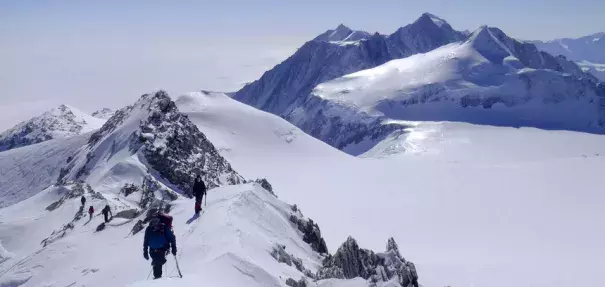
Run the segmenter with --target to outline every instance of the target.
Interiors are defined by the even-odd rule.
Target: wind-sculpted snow
[[[104,119],[97,118],[86,114],[72,107],[62,105],[57,108],[48,111],[41,115],[21,123],[14,127],[0,134],[0,152],[12,149],[30,145],[54,139],[66,138],[90,132],[99,128],[104,124]]]

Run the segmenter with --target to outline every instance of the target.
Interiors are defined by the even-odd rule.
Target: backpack
[[[161,213],[156,217],[158,217],[161,223],[167,226],[172,230],[173,226],[172,227],[173,217],[167,214]]]

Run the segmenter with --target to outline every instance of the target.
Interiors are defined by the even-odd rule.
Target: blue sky
[[[448,0],[398,1],[390,0],[364,1],[356,0],[309,0],[303,1],[271,0],[246,1],[242,0],[204,1],[1,1],[0,14],[4,33],[17,33],[45,30],[53,33],[92,32],[103,35],[132,36],[137,30],[144,33],[175,33],[183,36],[236,34],[234,35],[259,34],[270,36],[296,36],[309,37],[340,23],[371,32],[389,33],[402,26],[411,22],[424,12],[430,12],[444,18],[457,29],[473,29],[484,24],[499,27],[512,36],[527,39],[549,39],[557,37],[568,37],[581,36],[605,30],[602,11],[605,11],[605,1],[591,0],[519,0],[497,1],[465,0],[452,1]]]
[[[90,111],[103,106],[120,107],[130,103],[143,93],[163,88],[174,94],[203,89],[231,91],[256,78],[292,53],[305,41],[326,30],[343,23],[352,28],[371,32],[390,33],[416,19],[424,12],[430,12],[443,18],[458,30],[473,30],[483,24],[498,27],[511,36],[523,39],[549,39],[557,37],[577,37],[605,30],[605,1],[589,0],[561,1],[532,0],[484,1],[474,0],[444,1],[434,0],[412,1],[307,0],[303,1],[278,0],[172,1],[7,1],[0,1],[0,85],[2,89],[0,110],[19,110],[15,120],[34,114],[46,107],[63,103]],[[9,103],[31,108],[31,112],[21,112],[25,109],[9,107]]]

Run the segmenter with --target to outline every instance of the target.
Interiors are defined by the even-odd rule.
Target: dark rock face
[[[139,187],[134,184],[125,184],[121,189],[119,193],[125,197],[127,197],[131,194],[139,190]]]
[[[285,283],[286,283],[286,285],[293,287],[306,287],[308,286],[306,280],[303,278],[302,278],[298,281],[295,280],[291,278],[288,278]]]
[[[325,242],[321,235],[321,232],[318,225],[314,223],[312,219],[304,219],[299,211],[297,214],[292,214],[290,217],[290,221],[297,225],[297,229],[303,233],[303,241],[311,245],[312,249],[320,254],[328,252],[326,243]]]
[[[58,183],[67,178],[79,179],[88,175],[93,163],[101,160],[100,155],[111,157],[120,150],[126,148],[132,153],[144,158],[145,163],[151,168],[150,173],[156,180],[169,183],[170,189],[185,193],[190,191],[194,179],[199,173],[209,189],[224,184],[235,184],[244,183],[244,180],[218,152],[212,144],[200,130],[190,121],[186,115],[181,114],[175,104],[164,91],[159,91],[153,94],[145,94],[133,105],[116,111],[99,130],[91,135],[88,142],[88,149],[85,164],[82,159],[71,161],[79,164],[70,164],[62,170]],[[128,194],[134,191],[133,186],[124,187],[123,193]],[[177,197],[172,194],[164,193],[171,201]],[[74,166],[78,166],[73,176],[72,170]]]
[[[332,278],[349,279],[359,277],[366,279],[373,283],[390,281],[395,277],[399,287],[418,287],[418,277],[414,263],[405,260],[399,253],[399,249],[393,238],[390,238],[387,243],[387,250],[383,253],[375,253],[371,250],[361,249],[353,238],[349,237],[333,256],[328,256],[324,259],[322,268],[317,273],[317,279],[325,279]]]
[[[255,182],[256,183],[258,184],[266,190],[269,191],[272,195],[276,196],[274,192],[273,191],[272,185],[269,183],[267,179],[263,178],[261,179],[256,179]]]
[[[118,212],[114,217],[118,218],[133,219],[139,216],[140,214],[139,210],[135,209],[126,209],[128,210],[123,210]]]
[[[191,190],[193,181],[196,174],[200,174],[209,189],[221,184],[219,176],[226,175],[226,184],[236,184],[244,182],[243,178],[236,173],[206,137],[187,117],[179,112],[174,102],[168,97],[166,93],[161,91],[152,96],[146,95],[151,101],[153,110],[149,118],[141,124],[140,140],[144,146],[143,152],[149,164],[163,176],[183,191]],[[160,140],[163,144],[157,145]]]

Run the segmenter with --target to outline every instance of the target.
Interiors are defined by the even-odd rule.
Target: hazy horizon
[[[158,1],[114,1],[92,2],[60,1],[4,1],[0,3],[0,36],[3,40],[0,50],[0,84],[3,88],[1,111],[16,115],[0,127],[10,126],[59,104],[67,104],[89,112],[105,107],[118,108],[131,103],[144,93],[163,88],[173,95],[200,90],[235,91],[245,83],[256,80],[264,72],[285,59],[304,43],[317,35],[342,23],[353,29],[389,34],[417,19],[425,11],[447,20],[456,30],[474,30],[482,25],[498,27],[510,36],[526,40],[545,40],[562,37],[577,37],[605,31],[605,22],[599,20],[599,11],[605,10],[605,3],[587,0],[549,2],[540,0],[530,2],[517,0],[494,3],[470,0],[456,2],[431,0],[420,3],[392,0],[376,2],[358,1],[313,1],[297,2],[269,1],[232,1],[186,1],[177,3]]]

